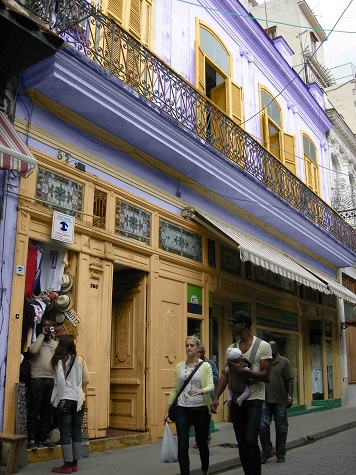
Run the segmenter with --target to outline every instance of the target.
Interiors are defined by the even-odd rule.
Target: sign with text
[[[57,240],[64,242],[68,244],[72,244],[74,240],[74,236],[75,218],[72,216],[61,213],[57,211],[53,211],[52,226],[52,233],[51,235],[52,239]]]

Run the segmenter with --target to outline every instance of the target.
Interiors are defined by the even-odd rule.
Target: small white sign
[[[25,266],[20,265],[16,265],[16,274],[21,275],[25,275]]]
[[[75,217],[71,216],[61,213],[57,211],[53,211],[52,226],[52,233],[51,235],[52,239],[61,241],[70,244],[74,243],[74,237]]]

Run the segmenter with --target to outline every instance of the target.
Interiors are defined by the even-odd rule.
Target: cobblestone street
[[[356,428],[350,430],[344,431],[301,447],[287,451],[286,463],[281,464],[277,464],[274,457],[269,460],[266,464],[262,465],[262,475],[268,474],[279,475],[319,475],[330,474],[335,475],[339,474],[348,475],[353,475],[356,470]],[[243,475],[243,471],[241,467],[237,469],[232,469],[219,473],[239,475]]]

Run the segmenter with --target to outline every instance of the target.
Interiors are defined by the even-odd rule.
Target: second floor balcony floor
[[[348,223],[273,155],[210,100],[180,76],[163,61],[112,20],[86,2],[64,2],[50,3],[39,0],[24,0],[26,7],[37,16],[53,31],[65,40],[66,47],[51,58],[25,72],[22,83],[37,105],[43,106],[43,101],[50,100],[52,105],[59,104],[77,115],[79,129],[83,118],[141,150],[156,160],[172,168],[178,177],[190,177],[190,182],[186,185],[204,192],[210,200],[225,202],[257,220],[261,226],[268,226],[306,247],[340,268],[349,265],[355,260],[356,242],[354,230]]]

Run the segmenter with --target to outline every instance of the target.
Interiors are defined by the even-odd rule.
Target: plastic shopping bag
[[[178,462],[178,451],[177,444],[171,429],[167,421],[166,425],[163,439],[162,444],[160,460],[165,463]]]

